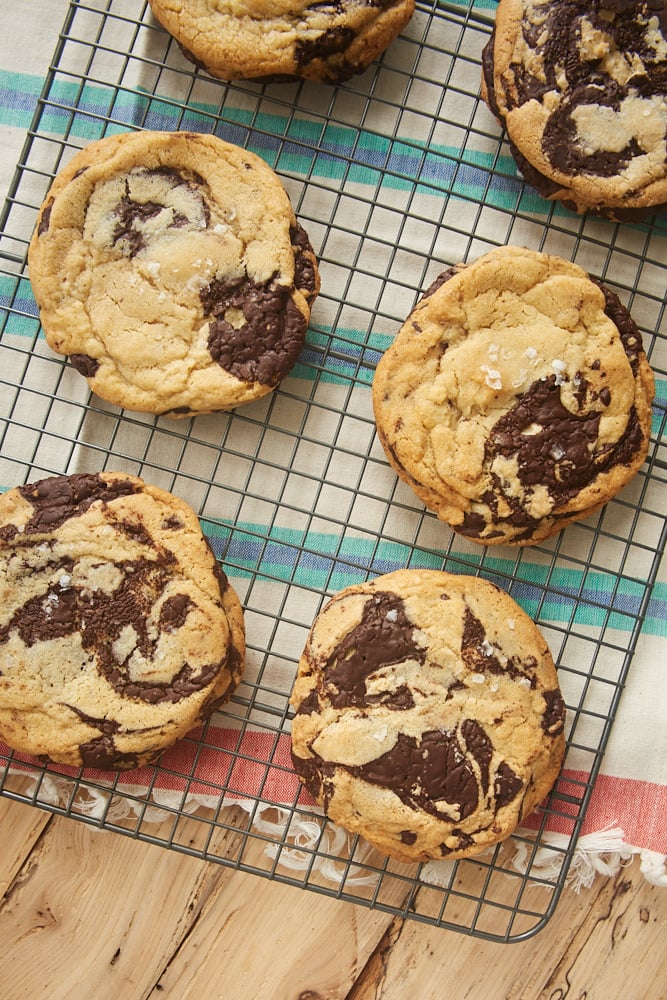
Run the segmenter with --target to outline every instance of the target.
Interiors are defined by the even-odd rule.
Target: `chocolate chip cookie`
[[[57,176],[40,211],[29,251],[29,273],[47,340],[52,349],[67,356],[98,396],[127,409],[179,417],[229,409],[263,396],[275,388],[295,364],[305,339],[312,303],[320,287],[317,263],[304,229],[297,222],[287,194],[277,175],[258,156],[213,136],[186,132],[136,132],[107,137],[81,150]]]
[[[149,0],[154,15],[178,42],[186,57],[215,77],[227,80],[249,78],[267,81],[296,78],[332,83],[342,82],[363,71],[379,56],[408,23],[414,11],[414,0],[342,0],[332,3],[254,0],[226,3],[207,0]]]
[[[0,737],[16,750],[58,763],[114,770],[130,769],[157,759],[162,751],[228,699],[241,677],[245,652],[243,613],[238,599],[204,537],[196,515],[183,501],[128,474],[104,472],[52,477],[10,490],[0,497]]]
[[[452,267],[429,288],[379,362],[373,381],[373,402],[379,437],[391,466],[425,504],[459,533],[484,544],[537,542],[597,510],[626,485],[644,461],[648,449],[654,381],[636,324],[617,296],[576,265],[557,257],[515,247],[502,247],[489,252],[470,265]]]
[[[619,221],[638,219],[665,206],[667,197],[667,4],[662,0],[604,0],[600,3],[565,0],[500,0],[493,34],[483,54],[483,96],[506,129],[515,159],[526,180],[546,198],[558,200],[577,212],[593,211]]]
[[[303,783],[335,823],[363,837],[381,852],[405,862],[471,856],[509,836],[520,821],[546,797],[560,770],[563,756],[565,708],[552,658],[540,631],[508,594],[483,579],[434,571],[400,570],[338,592],[316,618],[299,664],[291,702],[296,712],[292,726],[292,762]]]

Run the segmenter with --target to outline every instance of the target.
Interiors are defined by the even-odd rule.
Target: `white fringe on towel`
[[[613,826],[609,826],[599,831],[581,836],[577,842],[565,883],[578,892],[583,888],[589,888],[598,874],[607,877],[615,876],[623,864],[630,862],[636,850],[625,843],[623,830]],[[542,841],[546,846],[540,847],[532,858],[531,871],[545,878],[547,882],[557,879],[564,860],[562,851],[550,850],[548,845],[564,849],[567,845],[567,836],[560,834],[545,833]],[[522,873],[526,872],[530,855],[530,845],[523,841],[518,847],[512,863],[515,869]]]
[[[254,801],[232,798],[223,804],[238,806],[253,814],[253,829],[276,842],[266,844],[266,854],[282,867],[303,872],[313,865],[323,877],[335,884],[345,882],[369,886],[377,881],[377,874],[364,874],[364,860],[369,860],[372,850],[361,842],[355,853],[353,867],[335,858],[347,852],[348,833],[330,824],[323,832],[319,823],[311,818],[277,806],[257,806]],[[638,856],[640,860],[640,870],[648,882],[658,887],[667,888],[667,856],[626,844],[623,829],[610,825],[602,830],[582,836],[577,842],[565,883],[578,892],[591,886],[597,876],[611,877]],[[133,815],[141,816],[141,823],[158,823],[167,819],[174,809],[190,814],[200,809],[219,808],[221,804],[218,798],[153,789],[151,806],[142,799],[127,798],[111,789],[87,787],[79,790],[73,815],[83,815],[102,821],[117,822]],[[516,847],[510,864],[520,874],[531,873],[539,883],[547,888],[559,878],[568,841],[564,834],[545,833],[537,850],[529,840],[508,841]],[[70,784],[55,775],[30,776],[39,787],[35,800],[38,804],[65,808],[71,793]],[[420,877],[425,883],[446,887],[450,885],[456,862],[444,859],[422,865]]]
[[[624,830],[611,825],[596,832],[584,835],[578,839],[566,881],[576,892],[591,886],[597,875],[608,877],[616,876],[622,866],[629,864],[637,855],[640,859],[640,870],[648,882],[656,886],[667,888],[666,857],[655,852],[634,847],[625,843]],[[549,881],[557,879],[563,862],[563,854],[546,846],[538,849],[532,860],[531,871]],[[517,871],[525,873],[528,867],[529,844],[522,842],[518,846],[512,862]],[[563,835],[546,833],[543,837],[543,842],[558,847],[565,847],[568,839]]]

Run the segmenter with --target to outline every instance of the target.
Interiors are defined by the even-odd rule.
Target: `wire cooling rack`
[[[558,902],[640,630],[657,613],[650,598],[664,544],[665,315],[664,307],[667,225],[663,216],[640,227],[578,217],[541,199],[520,182],[501,130],[479,98],[480,58],[495,16],[493,2],[420,3],[407,30],[364,75],[339,87],[301,83],[225,85],[196,70],[152,18],[144,0],[71,2],[1,220],[2,373],[0,483],[5,488],[51,474],[121,468],[174,492],[193,505],[245,608],[249,652],[245,678],[230,704],[151,767],[119,776],[45,766],[6,749],[1,756],[1,794],[171,849],[418,920],[500,941],[524,939],[543,927]],[[27,274],[26,253],[37,210],[54,175],[76,149],[106,134],[133,128],[209,131],[258,152],[281,176],[320,259],[322,286],[305,348],[291,376],[271,396],[233,412],[180,421],[122,412],[89,395],[84,380],[45,346]],[[568,712],[566,767],[547,803],[515,838],[478,859],[410,867],[390,861],[333,827],[303,798],[289,764],[289,693],[308,629],[327,596],[343,586],[407,565],[484,575],[502,585],[539,623],[557,661]],[[569,527],[553,540],[529,549],[485,549],[456,536],[422,507],[389,469],[375,434],[369,391],[375,364],[423,289],[444,267],[507,242],[571,258],[615,289],[634,314],[659,381],[649,461],[629,487],[597,516]]]

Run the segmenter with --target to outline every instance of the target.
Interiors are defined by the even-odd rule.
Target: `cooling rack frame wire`
[[[493,3],[420,3],[408,29],[363,76],[342,85],[221,83],[194,68],[151,17],[144,0],[72,0],[0,220],[1,390],[0,485],[4,488],[51,474],[121,467],[188,499],[245,606],[249,656],[247,676],[228,706],[153,767],[115,776],[44,765],[6,749],[1,755],[0,794],[144,841],[404,917],[498,941],[524,940],[544,927],[556,907],[586,814],[639,636],[655,614],[652,597],[664,546],[665,421],[667,334],[664,297],[666,221],[624,227],[574,214],[541,199],[518,179],[503,134],[479,98],[479,57],[493,23]],[[106,133],[133,128],[210,131],[256,151],[280,174],[321,261],[322,288],[304,350],[292,375],[269,397],[230,413],[177,421],[121,411],[89,395],[84,381],[45,346],[27,276],[26,253],[37,210],[53,176],[77,148]],[[310,622],[329,595],[344,586],[407,564],[480,574],[504,587],[539,623],[557,661],[568,708],[568,755],[564,772],[548,801],[512,840],[475,860],[406,867],[385,859],[325,821],[301,793],[289,763],[290,687]],[[459,539],[421,507],[388,468],[377,439],[368,398],[375,363],[423,289],[448,265],[512,241],[572,258],[617,291],[638,322],[659,383],[649,460],[630,486],[598,515],[531,549],[493,551]]]

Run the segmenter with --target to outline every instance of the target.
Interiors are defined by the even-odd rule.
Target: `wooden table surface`
[[[667,891],[647,884],[636,861],[612,878],[598,878],[590,889],[566,890],[550,923],[529,941],[500,945],[391,916],[203,861],[6,799],[0,799],[2,903],[0,909],[0,997],[4,1000],[112,1000],[167,997],[236,1000],[432,1000],[566,998],[593,1000],[667,1000]]]

